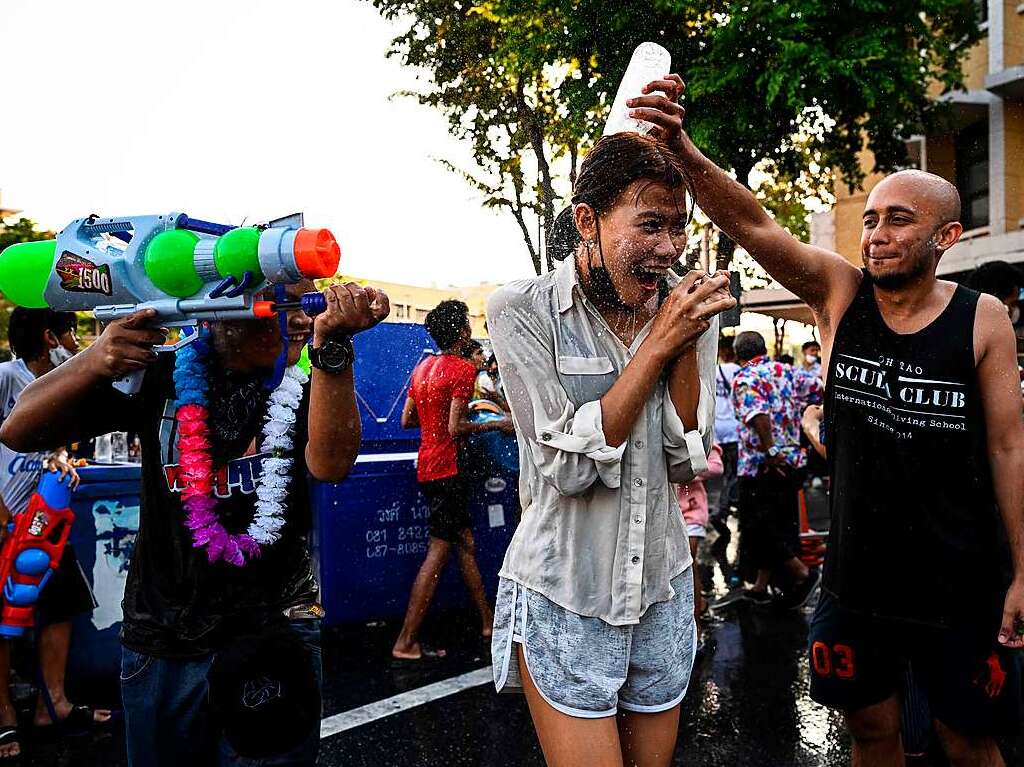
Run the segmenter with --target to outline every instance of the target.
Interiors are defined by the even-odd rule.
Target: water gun
[[[60,562],[75,516],[70,507],[70,477],[63,477],[57,472],[45,472],[25,511],[19,514],[7,527],[7,535],[0,550],[0,584],[2,584],[3,606],[0,612],[0,637],[17,638],[34,625],[34,607],[43,588]]]
[[[191,218],[182,213],[102,218],[94,216],[73,220],[54,240],[13,244],[0,253],[0,290],[12,303],[29,308],[50,308],[57,311],[91,311],[105,323],[147,308],[157,311],[151,324],[161,327],[196,327],[200,322],[271,317],[285,309],[301,307],[313,314],[324,309],[323,295],[310,292],[299,301],[287,302],[279,291],[278,302],[255,300],[264,287],[333,276],[339,265],[340,249],[330,230],[305,228],[300,214],[259,226],[235,227]],[[142,373],[134,373],[114,384],[125,393],[135,393],[141,384]],[[178,344],[154,349],[159,352],[175,350],[195,339],[195,334],[186,334]]]

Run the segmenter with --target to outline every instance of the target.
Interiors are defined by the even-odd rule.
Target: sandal
[[[4,761],[17,759],[21,756],[20,747],[20,741],[18,733],[18,728],[15,726],[0,726],[0,747],[3,747],[17,744],[19,747],[19,753],[16,755],[0,755],[0,761]]]
[[[95,709],[86,705],[73,705],[68,715],[54,723],[35,725],[38,730],[54,727],[63,735],[72,737],[87,734],[95,728],[108,726],[116,718],[113,711],[109,720],[97,721],[95,717]]]

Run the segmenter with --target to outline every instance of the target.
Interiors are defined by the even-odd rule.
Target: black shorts
[[[811,698],[824,705],[851,712],[886,700],[898,691],[909,663],[917,684],[925,691],[932,717],[963,735],[986,736],[1015,733],[1019,725],[1020,676],[1015,653],[998,645],[996,639],[1001,616],[998,611],[988,620],[971,622],[963,627],[943,628],[873,616],[841,608],[834,597],[823,590],[810,629]]]
[[[50,577],[43,589],[36,603],[37,623],[42,626],[71,621],[78,614],[91,611],[98,605],[71,544],[66,544],[59,565]]]
[[[429,511],[429,536],[453,543],[460,543],[463,530],[472,529],[472,520],[469,510],[467,485],[460,476],[456,476],[420,483],[420,489],[426,500]]]

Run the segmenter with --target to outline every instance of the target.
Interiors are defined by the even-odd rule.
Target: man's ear
[[[964,230],[961,222],[950,222],[945,224],[936,231],[934,238],[937,247],[941,254],[950,249],[960,238]]]
[[[44,341],[49,349],[54,349],[61,345],[60,339],[57,336],[52,330],[48,329],[44,331]]]
[[[593,208],[587,203],[580,203],[575,206],[573,213],[575,225],[581,237],[584,242],[597,240],[597,231],[596,214]]]

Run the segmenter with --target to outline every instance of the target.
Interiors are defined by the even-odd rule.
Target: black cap
[[[241,757],[262,758],[283,754],[302,744],[320,724],[321,698],[310,650],[286,624],[258,634],[240,636],[226,649],[216,654],[208,674],[211,713],[231,746]]]

